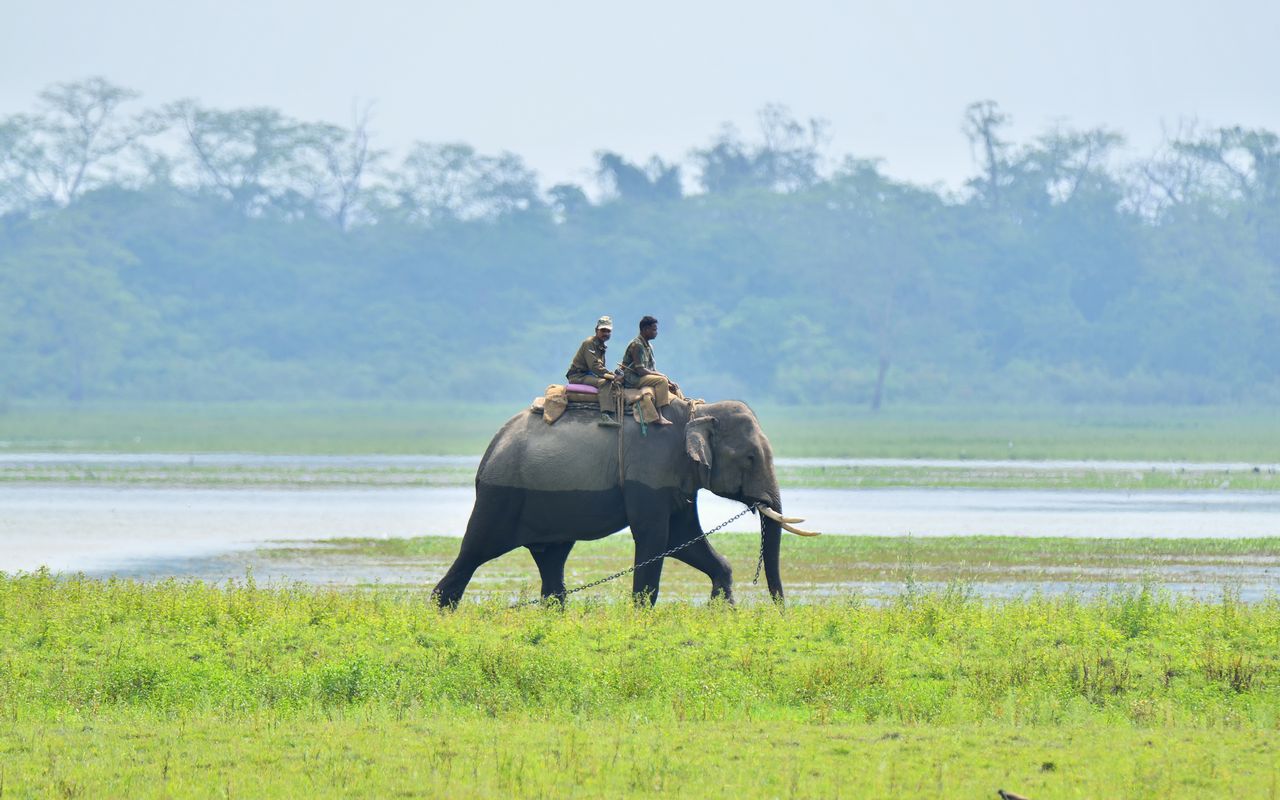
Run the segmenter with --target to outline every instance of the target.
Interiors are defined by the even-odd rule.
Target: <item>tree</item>
[[[1116,193],[1118,185],[1107,169],[1107,163],[1115,148],[1123,144],[1124,138],[1118,133],[1101,128],[1079,131],[1059,127],[1038,138],[1036,145],[1021,159],[1028,165],[1021,172],[1040,185],[1050,202],[1058,204],[1068,203],[1086,194],[1102,192],[1110,194]]]
[[[678,200],[682,195],[680,166],[667,164],[655,155],[643,167],[630,162],[618,154],[608,151],[600,151],[596,155],[598,165],[597,175],[606,192],[625,202],[646,202]]]
[[[40,93],[37,113],[30,115],[16,115],[0,121],[0,189],[4,189],[11,205],[26,203],[56,207],[68,205],[88,191],[113,179],[121,166],[114,159],[145,135],[155,134],[163,125],[152,114],[125,118],[119,107],[138,97],[138,93],[96,77],[77,82],[56,84]]]
[[[1210,199],[1207,191],[1211,183],[1207,176],[1210,167],[1198,157],[1178,146],[1179,142],[1189,141],[1197,137],[1194,123],[1184,123],[1176,133],[1166,131],[1164,141],[1158,151],[1152,156],[1133,165],[1126,187],[1127,191],[1126,205],[1147,220],[1160,221],[1174,210],[1188,207],[1200,200]]]
[[[967,183],[979,201],[989,209],[996,210],[1002,208],[1002,193],[1008,181],[1010,143],[1004,138],[1002,133],[1009,123],[1009,117],[999,111],[998,104],[990,99],[970,104],[966,110],[962,129],[969,141],[974,158],[979,163],[981,174]]]
[[[320,168],[309,172],[314,178],[310,201],[336,224],[340,230],[347,230],[353,218],[361,214],[369,191],[367,184],[371,173],[387,155],[387,151],[372,148],[369,127],[369,107],[353,115],[353,124],[349,130],[334,125],[315,125],[312,145],[320,161]]]
[[[1234,127],[1219,129],[1197,140],[1176,142],[1174,146],[1177,150],[1191,155],[1212,166],[1225,189],[1246,202],[1259,207],[1267,207],[1280,204],[1280,137],[1270,131]]]
[[[547,192],[558,219],[562,221],[576,217],[591,205],[590,201],[583,189],[579,185],[564,183],[552,186]]]
[[[795,192],[814,186],[820,178],[821,149],[827,140],[827,122],[812,118],[804,124],[793,118],[785,106],[772,104],[764,107],[758,114],[761,141],[751,144],[744,142],[732,126],[726,126],[710,147],[693,151],[692,155],[700,170],[700,181],[704,190],[710,193],[729,193],[752,188],[781,192]]]
[[[167,107],[168,115],[182,127],[187,145],[188,161],[197,187],[209,189],[229,200],[239,212],[251,215],[260,214],[272,206],[288,208],[306,204],[301,200],[317,182],[315,157],[328,134],[327,126],[301,123],[285,116],[275,109],[261,107],[226,111],[202,108],[193,101],[184,100]]]
[[[0,118],[0,215],[27,209],[31,198],[31,187],[26,175],[26,155],[22,152],[27,145],[27,124],[24,118],[18,117]]]
[[[945,301],[937,300],[943,289],[932,273],[935,217],[939,204],[934,194],[893,182],[880,173],[873,162],[848,160],[818,195],[830,224],[846,231],[831,258],[831,267],[839,272],[829,280],[828,293],[836,297],[850,312],[844,324],[858,327],[858,336],[870,351],[875,364],[875,379],[867,402],[871,411],[878,411],[883,404],[890,368],[910,351],[909,341],[932,341],[944,316]]]
[[[448,221],[492,220],[504,215],[537,207],[540,203],[536,174],[516,155],[506,152],[493,156],[479,155],[471,146],[459,143],[437,144],[417,143],[406,158],[397,174],[393,190],[396,211],[403,219],[431,224]]]
[[[100,385],[119,360],[129,325],[143,314],[134,297],[121,285],[119,268],[130,261],[129,255],[105,241],[95,241],[86,247],[70,241],[74,236],[55,235],[0,259],[0,316],[6,324],[0,328],[0,349],[8,352],[19,373],[42,382],[24,387],[27,393],[39,396],[55,391],[78,403]]]
[[[1263,129],[1246,129],[1237,127],[1219,129],[1196,140],[1176,142],[1174,148],[1199,160],[1207,166],[1221,193],[1235,202],[1235,210],[1256,233],[1260,247],[1275,266],[1280,267],[1280,136]]]

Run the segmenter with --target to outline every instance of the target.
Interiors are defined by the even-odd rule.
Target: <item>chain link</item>
[[[562,597],[566,598],[570,595],[611,581],[624,576],[676,553],[720,531],[733,522],[749,513],[754,513],[760,504],[755,503],[748,506],[737,514],[711,529],[688,541],[631,567],[566,591]],[[545,598],[541,598],[515,603],[509,607],[513,609],[543,603]],[[763,539],[761,549],[761,560],[763,557]],[[759,563],[757,569],[757,580],[759,575]]]

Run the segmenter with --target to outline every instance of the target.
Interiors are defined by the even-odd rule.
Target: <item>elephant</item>
[[[518,547],[528,548],[540,572],[542,597],[565,599],[564,565],[576,541],[599,539],[629,527],[634,538],[636,566],[703,535],[697,511],[697,489],[706,489],[722,497],[757,506],[761,513],[763,566],[771,598],[781,603],[784,593],[779,568],[781,530],[812,535],[793,526],[803,520],[784,518],[770,444],[750,407],[740,401],[705,403],[674,399],[666,409],[673,425],[646,428],[626,419],[621,429],[598,426],[599,414],[571,411],[550,426],[534,411],[521,412],[506,422],[489,444],[476,473],[476,500],[456,559],[433,590],[432,596],[441,607],[456,607],[477,567]],[[713,596],[732,602],[732,571],[727,560],[702,538],[672,556],[708,575]],[[658,598],[663,558],[633,572],[633,594],[652,605]]]

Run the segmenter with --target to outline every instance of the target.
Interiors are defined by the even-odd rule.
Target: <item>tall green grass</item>
[[[220,587],[191,583],[102,582],[37,573],[0,579],[0,708],[15,719],[110,707],[283,713],[357,707],[548,718],[767,719],[862,722],[1059,724],[1103,720],[1136,724],[1275,725],[1280,721],[1280,605],[1274,600],[1257,604],[1193,602],[1144,591],[1092,600],[1035,598],[999,604],[975,600],[960,588],[940,594],[910,592],[882,607],[854,601],[780,609],[768,604],[736,609],[670,603],[639,611],[626,602],[580,602],[560,610],[468,604],[453,614],[436,611],[422,593],[323,591],[298,586],[267,588],[248,583]]]
[[[438,612],[421,592],[329,591],[299,586],[99,581],[39,573],[0,577],[0,796],[108,797],[474,797],[727,796],[741,797],[992,796],[1001,786],[1035,797],[1275,797],[1280,775],[1280,603],[1192,602],[1145,590],[1096,598],[1028,599],[1000,604],[975,600],[960,586],[936,594],[912,590],[884,606],[852,601],[778,608],[768,603],[737,608],[669,603],[639,610],[624,598],[513,610],[490,602]]]

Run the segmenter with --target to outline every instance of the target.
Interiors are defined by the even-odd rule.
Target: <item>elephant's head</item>
[[[759,504],[762,517],[764,570],[771,595],[776,600],[782,600],[783,590],[779,570],[779,552],[782,529],[802,535],[814,535],[793,526],[798,521],[781,516],[782,507],[770,444],[753,412],[746,404],[734,400],[696,406],[693,410],[685,428],[686,451],[691,460],[692,482],[720,496],[747,504]]]

